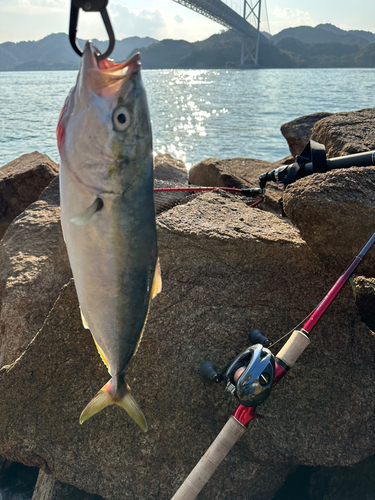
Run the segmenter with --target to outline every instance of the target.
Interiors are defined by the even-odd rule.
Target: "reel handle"
[[[217,382],[219,377],[217,370],[215,366],[212,362],[208,361],[204,361],[200,366],[199,369],[199,373],[201,377],[208,381],[213,382]]]
[[[249,332],[248,337],[248,339],[251,345],[260,344],[266,347],[270,344],[270,340],[266,337],[265,336],[261,330],[257,329],[253,329]]]

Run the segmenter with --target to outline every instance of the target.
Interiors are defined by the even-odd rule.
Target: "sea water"
[[[244,157],[275,161],[289,154],[287,144],[280,132],[280,125],[300,116],[320,111],[334,112],[356,110],[374,106],[375,84],[375,69],[274,69],[242,70],[231,69],[227,70],[143,70],[142,75],[147,91],[153,128],[155,153],[168,153],[184,161],[189,167],[208,157],[225,158]],[[55,130],[59,114],[69,90],[75,83],[77,71],[48,71],[44,72],[0,72],[0,166],[25,153],[36,151],[48,154],[55,162],[59,161],[55,135]]]

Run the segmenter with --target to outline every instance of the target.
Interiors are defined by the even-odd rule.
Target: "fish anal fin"
[[[94,337],[93,337],[96,347],[101,358],[103,362],[109,370],[109,364],[103,351],[100,347],[96,341]]]
[[[151,292],[150,296],[152,300],[157,294],[161,292],[162,287],[161,270],[159,258],[158,258],[156,263],[155,270]]]

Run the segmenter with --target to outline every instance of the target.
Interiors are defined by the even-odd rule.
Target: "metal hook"
[[[83,53],[79,47],[76,40],[79,11],[80,8],[87,12],[100,12],[109,37],[109,48],[102,54],[98,54],[96,55],[98,62],[108,57],[113,51],[115,44],[115,37],[106,8],[109,0],[72,0],[71,5],[69,33],[69,39],[73,49],[81,57]]]

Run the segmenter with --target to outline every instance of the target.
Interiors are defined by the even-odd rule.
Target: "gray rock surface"
[[[158,235],[164,290],[153,302],[146,331],[138,352],[129,366],[127,379],[149,422],[149,433],[143,434],[120,408],[110,407],[80,427],[78,420],[81,410],[109,377],[88,331],[83,329],[73,282],[65,287],[39,332],[15,363],[0,369],[0,454],[8,459],[39,467],[59,480],[109,500],[136,499],[169,499],[218,433],[237,405],[220,387],[203,383],[196,370],[203,360],[212,360],[219,369],[247,346],[247,332],[254,327],[261,328],[273,341],[297,324],[319,302],[337,276],[323,267],[296,229],[272,214],[249,208],[237,197],[215,192],[203,194],[158,216]],[[251,422],[250,429],[232,451],[200,496],[204,499],[269,500],[295,465],[352,465],[375,453],[375,427],[373,416],[375,407],[374,336],[359,316],[351,289],[346,287],[312,334],[312,344],[259,411],[266,419]]]
[[[60,221],[59,192],[57,177],[43,193],[39,200],[28,207],[10,226],[0,244],[0,366],[11,363],[21,354],[40,328],[64,284],[71,278],[71,272],[63,239]]]
[[[45,471],[40,470],[32,498],[32,500],[102,500],[102,497],[95,495],[91,495],[70,485],[64,484],[59,481],[51,475],[44,472]]]
[[[331,115],[331,113],[323,112],[320,112],[300,117],[281,125],[281,132],[287,141],[289,146],[290,151],[293,157],[295,157],[301,153],[309,140],[314,126],[318,121]]]
[[[371,108],[358,111],[337,113],[321,120],[315,124],[311,136],[312,139],[325,145],[327,153],[329,158],[373,150],[375,149],[375,133],[373,124],[375,119],[375,109]]]
[[[32,203],[36,201],[44,190],[58,174],[58,165],[47,156],[36,151],[32,153],[23,155],[0,168],[0,239],[1,239],[10,223],[23,211]]]

